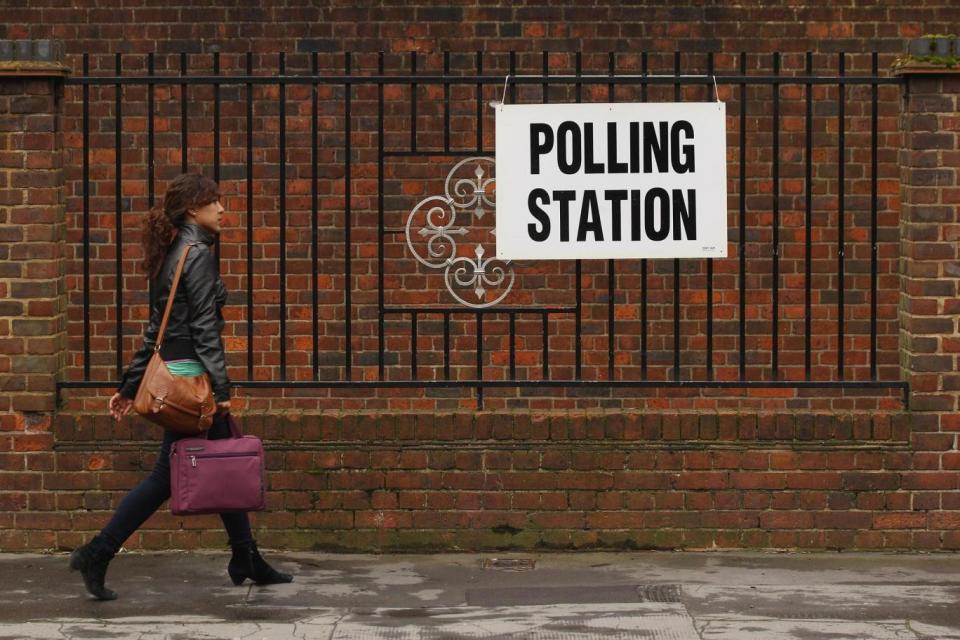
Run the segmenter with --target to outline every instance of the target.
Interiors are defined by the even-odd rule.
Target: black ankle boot
[[[90,542],[74,550],[70,557],[70,569],[80,571],[87,591],[98,600],[113,600],[117,598],[117,593],[105,587],[105,576],[109,562],[115,556],[114,552],[99,536],[95,536]]]
[[[233,554],[228,566],[228,573],[233,583],[238,586],[248,578],[258,585],[266,585],[292,582],[294,576],[274,570],[262,557],[259,553],[255,541],[244,544],[231,546]]]

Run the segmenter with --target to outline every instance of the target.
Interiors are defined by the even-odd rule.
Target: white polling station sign
[[[722,102],[701,103],[605,103],[498,105],[496,109],[496,256],[503,260],[548,259],[727,257],[726,127],[725,106]]]

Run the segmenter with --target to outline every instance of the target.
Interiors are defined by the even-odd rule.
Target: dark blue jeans
[[[111,519],[101,532],[100,536],[116,553],[122,545],[170,496],[170,477],[169,454],[173,441],[186,437],[166,430],[159,456],[151,475],[125,496]],[[248,515],[244,513],[225,513],[220,515],[231,544],[242,544],[252,542],[252,535]],[[225,414],[217,413],[209,433],[209,439],[219,439],[231,436]]]

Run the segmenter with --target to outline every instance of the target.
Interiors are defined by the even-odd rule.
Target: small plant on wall
[[[894,69],[906,67],[923,67],[952,68],[960,66],[960,39],[954,34],[930,34],[910,40],[908,44],[907,52],[896,59],[894,63]]]

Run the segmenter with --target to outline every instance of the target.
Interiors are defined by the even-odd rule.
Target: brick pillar
[[[0,429],[15,437],[0,444],[1,451],[37,451],[49,449],[53,439],[50,432],[51,414],[56,408],[55,385],[65,368],[67,351],[65,272],[65,248],[66,230],[62,160],[62,138],[58,123],[65,73],[62,43],[54,41],[20,41],[0,40]],[[29,461],[24,459],[21,468],[15,460],[3,465],[3,469],[29,469]]]
[[[923,469],[956,469],[959,459],[947,451],[957,449],[956,433],[960,432],[960,368],[960,323],[960,251],[960,112],[960,70],[927,66],[903,66],[897,71],[904,78],[900,152],[902,208],[901,215],[901,293],[900,310],[902,371],[911,388],[910,408],[914,413],[912,438],[915,451],[933,453],[930,459],[935,465]],[[957,489],[956,473],[943,474],[938,484],[920,488],[933,489]]]

